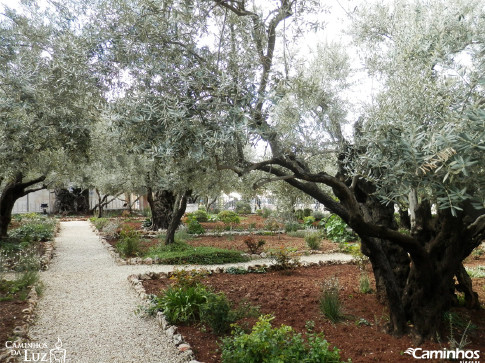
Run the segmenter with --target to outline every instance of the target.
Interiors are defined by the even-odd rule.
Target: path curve
[[[38,318],[29,333],[31,343],[46,344],[49,348],[53,348],[59,337],[62,342],[62,348],[66,349],[66,362],[77,363],[124,363],[135,362],[139,363],[186,362],[188,357],[179,354],[177,348],[164,335],[154,319],[145,319],[134,315],[134,311],[141,302],[129,284],[127,277],[132,274],[138,274],[148,272],[167,272],[184,266],[160,265],[117,265],[87,221],[61,222],[60,234],[55,238],[56,255],[47,271],[41,273],[41,279],[46,287],[37,309]],[[350,261],[353,257],[343,254],[333,254],[302,256],[301,262],[336,261]],[[257,260],[245,263],[232,264],[229,266],[245,266],[259,264],[270,264],[271,260]],[[203,266],[214,269],[222,266]],[[191,264],[191,268],[198,267]]]

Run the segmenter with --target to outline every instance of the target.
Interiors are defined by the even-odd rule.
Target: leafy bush
[[[125,226],[121,231],[119,240],[116,246],[117,249],[120,254],[125,257],[134,257],[140,254],[140,237],[138,233],[134,228],[129,226]]]
[[[215,335],[221,335],[226,333],[230,330],[231,324],[236,321],[236,313],[231,309],[231,305],[225,294],[221,293],[217,294],[213,293],[208,296],[206,302],[200,308],[200,313],[201,321],[209,326]]]
[[[264,228],[269,231],[274,232],[280,229],[280,225],[276,219],[272,217],[268,218],[267,218],[264,223]]]
[[[284,228],[286,233],[291,232],[295,232],[301,228],[301,225],[297,222],[289,222],[285,224]]]
[[[144,228],[148,228],[152,226],[152,222],[151,218],[146,218],[142,223],[142,227]]]
[[[299,209],[295,211],[295,216],[297,220],[303,220],[304,216],[305,218],[304,211],[301,209]]]
[[[315,222],[315,218],[312,216],[305,216],[303,219],[303,224],[307,227],[312,227],[314,222]]]
[[[250,203],[243,201],[237,201],[235,209],[236,213],[241,214],[250,214],[251,212],[251,207]]]
[[[271,251],[270,255],[273,260],[274,258],[275,264],[275,268],[286,271],[289,271],[301,265],[299,260],[299,256],[296,252],[296,249],[287,247],[282,247],[278,249]]]
[[[263,239],[259,239],[256,243],[256,241],[253,236],[249,236],[244,239],[244,242],[248,248],[249,252],[252,254],[259,254],[262,248],[265,244],[266,243]]]
[[[321,243],[321,237],[319,233],[317,232],[308,232],[305,236],[305,241],[308,247],[312,250],[316,250],[320,249]]]
[[[355,236],[352,232],[347,229],[348,227],[346,223],[337,215],[331,215],[326,221],[324,226],[327,238],[335,242],[345,242],[355,240]]]
[[[118,237],[120,225],[118,222],[114,221],[109,221],[101,230],[104,236],[108,239],[113,239]]]
[[[194,219],[199,222],[206,222],[209,220],[209,216],[207,212],[205,210],[201,209],[198,210],[191,213],[187,213],[187,218],[192,219]]]
[[[322,220],[325,216],[326,215],[322,212],[317,210],[313,212],[312,215],[315,219],[317,221],[318,221]]]
[[[313,210],[309,208],[305,208],[303,211],[303,215],[304,217],[308,217],[311,216],[313,211],[311,211]]]
[[[330,320],[334,323],[340,321],[343,317],[339,295],[339,286],[338,279],[334,278],[324,282],[322,286],[322,293],[320,299],[320,309],[323,314]]]
[[[295,332],[291,326],[282,325],[278,328],[272,328],[271,321],[275,318],[270,315],[265,315],[260,317],[257,323],[254,325],[250,334],[245,333],[242,329],[237,326],[231,337],[227,337],[222,340],[222,362],[227,363],[256,362],[270,363],[283,362],[305,362],[309,363],[336,362],[340,362],[340,351],[336,348],[330,348],[329,343],[324,339],[323,335],[308,334],[308,342],[305,341],[301,334]]]
[[[201,234],[205,233],[205,230],[200,223],[196,219],[190,218],[189,219],[187,223],[187,232],[190,234]]]
[[[230,226],[236,225],[240,223],[240,218],[236,212],[227,210],[225,210],[218,213],[218,219],[224,223],[226,225],[232,225]]]

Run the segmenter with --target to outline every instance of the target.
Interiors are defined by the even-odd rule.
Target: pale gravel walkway
[[[50,269],[42,273],[41,278],[45,285],[44,294],[37,307],[38,320],[30,331],[31,342],[48,344],[49,348],[53,348],[58,336],[62,341],[62,345],[67,351],[68,362],[77,363],[182,362],[187,360],[179,356],[176,348],[163,334],[153,319],[143,319],[134,315],[134,309],[141,303],[127,281],[128,270],[119,268],[99,240],[98,236],[91,230],[89,222],[75,221],[61,223],[61,231],[55,242],[57,255],[52,262]]]
[[[182,362],[187,361],[164,335],[153,319],[143,319],[134,315],[134,310],[141,302],[136,296],[127,279],[128,275],[149,272],[167,272],[173,270],[176,266],[164,265],[130,265],[118,266],[92,230],[89,222],[83,221],[61,222],[61,231],[55,241],[56,255],[49,269],[41,274],[41,278],[45,285],[45,291],[37,309],[38,321],[30,330],[31,343],[47,343],[51,349],[59,337],[62,341],[63,346],[67,351],[68,362],[75,363],[129,363]],[[344,254],[335,254],[302,256],[301,262],[313,262],[335,260],[348,261],[353,258]],[[271,260],[258,260],[252,262],[236,264],[231,266],[245,266],[257,264],[270,264]],[[211,266],[210,269],[222,266]]]

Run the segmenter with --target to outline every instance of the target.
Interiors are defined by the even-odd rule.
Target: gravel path
[[[44,294],[38,305],[38,321],[30,330],[31,342],[42,344],[46,342],[49,348],[53,348],[59,337],[62,341],[62,347],[67,350],[67,361],[74,363],[169,362],[185,362],[174,346],[162,333],[153,319],[143,319],[133,314],[140,302],[126,279],[130,271],[124,269],[120,269],[100,242],[98,237],[91,229],[88,221],[61,222],[61,231],[56,240],[56,255],[48,271],[42,273],[41,278],[45,285]]]
[[[77,363],[182,362],[187,361],[163,334],[153,319],[143,319],[133,314],[140,302],[127,280],[128,275],[149,272],[166,272],[173,270],[175,266],[163,265],[130,265],[118,266],[92,230],[89,223],[85,221],[61,222],[60,233],[55,242],[56,248],[56,256],[52,262],[49,270],[42,272],[41,279],[45,285],[44,294],[37,308],[38,321],[30,328],[31,343],[47,344],[48,348],[53,348],[59,337],[62,341],[62,346],[67,352],[67,362]],[[346,254],[335,254],[303,256],[301,262],[313,262],[323,260],[336,260],[347,261],[352,258]],[[250,264],[270,264],[271,260],[259,260],[253,262],[234,264],[232,266],[246,266]],[[47,352],[44,348],[38,352]],[[220,266],[210,266],[215,269]]]

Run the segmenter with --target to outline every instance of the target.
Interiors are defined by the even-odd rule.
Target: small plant
[[[240,218],[237,213],[227,210],[225,210],[218,213],[218,219],[223,222],[226,226],[234,227],[236,225],[240,223]]]
[[[271,218],[266,219],[266,220],[264,223],[264,227],[265,229],[270,231],[274,234],[278,229],[279,231],[280,226],[276,219],[271,217]]]
[[[114,239],[116,238],[118,234],[119,228],[120,227],[118,222],[110,221],[109,222],[105,224],[101,230],[102,231],[104,236],[108,239]]]
[[[320,309],[324,316],[330,320],[335,323],[343,319],[343,317],[339,295],[339,291],[340,287],[337,278],[333,278],[326,281],[322,284],[322,291],[320,299]]]
[[[199,222],[199,221],[193,218],[189,218],[187,224],[187,233],[192,234],[204,234],[205,232],[205,230]]]
[[[165,290],[162,296],[156,302],[158,310],[162,311],[166,318],[171,324],[192,322],[200,319],[200,312],[201,306],[207,302],[208,297],[211,293],[206,287],[200,284],[193,286],[172,286]]]
[[[270,255],[272,259],[274,259],[276,268],[285,271],[290,271],[300,266],[301,264],[299,260],[299,256],[296,252],[296,249],[287,247],[282,247],[278,249],[273,251],[272,251]]]
[[[484,278],[485,276],[485,266],[478,266],[474,267],[465,267],[466,270],[469,276],[473,278]]]
[[[304,211],[301,209],[297,209],[299,210],[296,210],[294,214],[295,214],[295,218],[298,220],[303,220],[304,216],[305,218]]]
[[[267,218],[271,216],[272,212],[271,209],[267,208],[263,208],[262,212],[262,216],[263,218]]]
[[[236,205],[235,209],[236,213],[241,214],[250,214],[251,212],[251,205],[247,202],[242,201],[238,201],[237,203],[236,201]]]
[[[307,216],[303,218],[303,223],[307,228],[309,227],[313,227],[314,221],[315,223],[315,218],[312,216]]]
[[[277,328],[272,328],[271,321],[275,318],[270,315],[265,315],[260,317],[258,321],[253,327],[250,334],[245,333],[243,329],[236,325],[230,337],[227,337],[222,340],[222,362],[227,363],[254,362],[305,362],[309,363],[326,362],[340,362],[340,351],[336,348],[330,348],[329,344],[321,334],[307,333],[307,341],[303,338],[302,334],[295,332],[291,326],[283,325]]]
[[[236,319],[236,314],[231,308],[230,303],[225,294],[221,293],[217,294],[214,293],[207,296],[207,301],[200,307],[200,312],[201,322],[208,324],[215,335],[221,335],[230,331],[231,325]]]
[[[206,278],[209,273],[207,270],[198,270],[194,269],[190,270],[182,269],[175,269],[170,276],[170,279],[174,282],[174,286],[181,287],[188,287],[192,286],[193,287],[198,285],[202,283],[202,281]]]
[[[132,227],[128,226],[124,226],[120,233],[119,241],[116,245],[117,250],[122,256],[127,257],[133,257],[137,256],[140,252],[140,237],[137,231]]]
[[[151,218],[147,218],[142,222],[141,226],[144,228],[148,228],[152,226],[152,222]]]
[[[305,236],[305,241],[308,247],[312,250],[316,250],[320,249],[321,242],[321,238],[319,233],[317,232],[308,232]]]
[[[366,293],[364,294],[371,293],[372,291],[372,289],[370,285],[370,281],[368,276],[367,273],[363,272],[362,272],[359,279],[359,289],[361,293]]]
[[[297,222],[289,222],[285,224],[284,228],[286,233],[291,232],[295,232],[301,229],[301,225]]]
[[[355,240],[355,236],[352,232],[347,229],[348,227],[346,223],[337,215],[331,215],[325,222],[324,227],[327,238],[335,242],[346,242],[350,241]]]
[[[15,299],[24,300],[27,298],[31,286],[35,285],[39,279],[38,273],[35,271],[26,271],[14,280],[10,281],[4,280],[0,280],[0,301],[7,301]]]
[[[199,222],[206,222],[209,220],[209,216],[207,212],[205,210],[201,209],[198,210],[191,213],[187,213],[187,218],[192,219],[194,219]]]
[[[317,210],[313,212],[312,215],[315,219],[317,221],[318,221],[322,220],[325,216],[326,215],[322,212]]]
[[[92,217],[90,220],[98,231],[102,231],[105,226],[109,221],[110,220],[106,218],[102,218]]]
[[[250,254],[256,254],[260,253],[262,248],[266,243],[263,239],[260,239],[256,242],[255,238],[253,236],[249,236],[244,239],[244,243],[245,243],[248,249]]]

